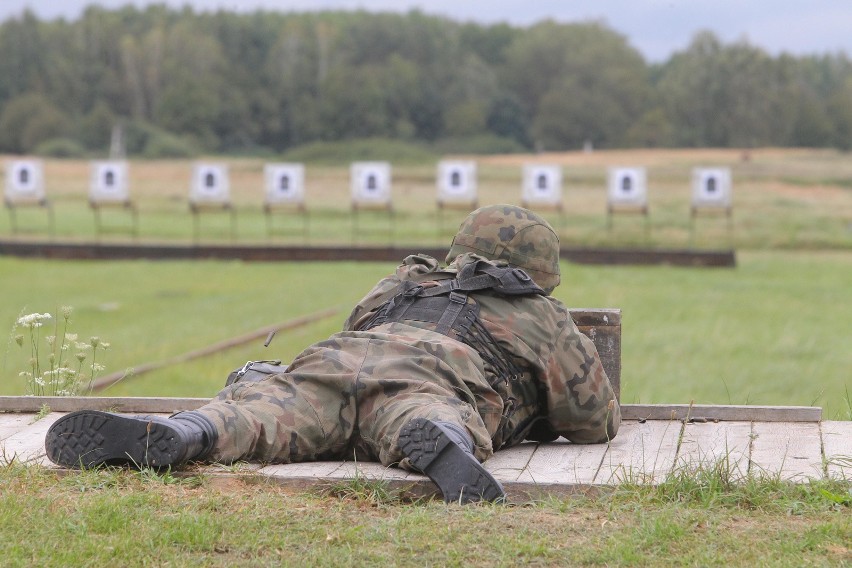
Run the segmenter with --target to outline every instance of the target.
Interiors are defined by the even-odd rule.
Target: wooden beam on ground
[[[174,365],[220,352],[239,346],[269,335],[270,333],[298,328],[337,314],[339,309],[327,309],[318,312],[290,320],[282,323],[264,327],[249,333],[225,340],[203,348],[192,351],[161,361],[147,363],[131,368],[129,372],[125,371],[116,372],[102,377],[93,382],[92,391],[99,391],[122,380],[132,377],[137,377],[145,373],[165,367]]]
[[[0,240],[0,255],[47,258],[102,260],[133,259],[212,259],[262,261],[347,261],[353,260],[399,262],[407,255],[417,252],[443,259],[447,253],[447,247],[413,246],[404,249],[386,246],[265,246],[255,245],[147,244],[34,242]],[[732,267],[736,265],[735,252],[731,250],[612,248],[572,248],[563,246],[559,252],[562,259],[581,264],[622,265],[665,265],[707,267]]]
[[[789,422],[820,422],[823,410],[819,407],[731,405],[649,404],[625,404],[621,406],[623,419],[630,420],[685,420],[695,422],[723,420],[728,421]]]
[[[623,420],[684,420],[688,414],[691,420],[696,423],[721,421],[800,422],[819,422],[821,415],[821,407],[751,406],[735,406],[651,404],[638,405],[626,404],[621,406]],[[0,396],[0,412],[17,412],[38,413],[44,405],[57,412],[68,412],[78,410],[111,410],[134,413],[170,413],[180,410],[193,410],[209,402],[210,398],[138,397],[74,397]]]

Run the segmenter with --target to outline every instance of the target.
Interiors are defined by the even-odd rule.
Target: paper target
[[[390,163],[385,162],[356,162],[350,165],[352,198],[355,203],[375,205],[380,204],[389,204],[391,199],[390,193],[391,175]]]
[[[555,165],[527,164],[523,169],[522,199],[524,203],[556,205],[562,202],[562,167]]]
[[[8,201],[12,203],[23,201],[40,201],[44,199],[45,195],[42,163],[37,160],[16,160],[7,164],[6,173],[6,190],[5,194]]]
[[[126,162],[116,161],[107,161],[103,162],[92,162],[91,166],[90,193],[90,200],[95,203],[106,202],[124,202],[129,201],[128,167]]]
[[[692,203],[695,208],[706,207],[728,208],[731,204],[731,179],[730,170],[726,168],[695,168],[693,172],[693,194]]]
[[[471,161],[441,161],[438,165],[437,177],[438,181],[438,200],[442,202],[476,202],[477,195],[476,163]]]
[[[277,164],[267,164],[265,167],[266,203],[279,203],[300,204],[304,202],[304,166],[300,164],[279,163]]]
[[[647,205],[646,172],[644,168],[611,168],[609,171],[609,185],[608,196],[610,205],[619,205],[643,207]]]
[[[195,203],[201,202],[206,203],[227,204],[230,200],[229,183],[227,166],[222,164],[199,163],[195,165],[193,175],[190,200]]]

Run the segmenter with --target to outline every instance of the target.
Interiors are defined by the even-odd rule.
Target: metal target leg
[[[13,235],[16,235],[18,231],[17,224],[17,220],[15,208],[14,206],[7,203],[7,207],[9,211],[10,217],[10,224],[11,230]]]
[[[308,210],[305,208],[301,209],[301,213],[303,221],[303,238],[304,244],[308,244],[310,240],[310,216]]]
[[[47,202],[46,207],[47,207],[49,236],[50,240],[54,240],[55,236],[55,220],[53,210],[51,204]]]

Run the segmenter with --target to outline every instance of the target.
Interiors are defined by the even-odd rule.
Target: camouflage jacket
[[[548,441],[562,436],[575,443],[603,443],[616,434],[620,421],[620,409],[593,342],[578,330],[565,306],[553,297],[540,295],[504,296],[488,290],[471,294],[480,307],[479,316],[486,329],[523,372],[519,380],[501,380],[472,348],[447,336],[443,339],[455,344],[454,353],[462,352],[474,364],[455,365],[468,376],[461,377],[473,396],[474,402],[492,437],[494,449],[514,445],[526,439]],[[345,331],[356,331],[380,305],[394,296],[404,280],[423,282],[433,279],[452,277],[468,263],[485,260],[477,255],[466,253],[458,256],[452,264],[442,270],[434,258],[424,255],[413,255],[406,258],[394,274],[380,281],[356,306],[345,323]],[[418,328],[418,322],[386,323],[374,330],[409,336],[430,332]],[[506,266],[505,261],[487,261],[496,266]],[[481,376],[469,376],[474,367]]]

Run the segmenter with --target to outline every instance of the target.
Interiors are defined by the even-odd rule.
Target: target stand
[[[449,210],[463,211],[467,214],[478,207],[477,180],[477,170],[476,163],[472,161],[452,161],[448,160],[439,162],[437,170],[437,236],[439,241],[444,240],[445,220],[445,213]]]
[[[636,215],[642,215],[644,219],[644,234],[646,241],[650,235],[650,217],[647,199],[646,173],[644,168],[619,168],[610,168],[608,178],[607,230],[611,235],[614,229],[614,218],[617,214]]]
[[[358,236],[361,232],[360,221],[361,212],[368,211],[386,212],[388,220],[388,242],[392,244],[395,233],[395,211],[392,204],[391,195],[391,171],[390,164],[386,162],[354,162],[350,167],[352,226],[352,244],[358,244]]]
[[[37,208],[46,212],[48,232],[51,239],[55,236],[55,221],[52,206],[45,194],[42,162],[35,160],[17,160],[8,163],[6,169],[6,185],[4,195],[4,205],[9,211],[11,231],[14,236],[19,233],[17,213],[17,208]]]
[[[110,161],[112,162],[92,162],[91,169],[90,191],[88,202],[94,216],[95,234],[97,240],[105,232],[124,232],[124,227],[113,225],[108,227],[103,224],[102,209],[119,209],[128,213],[130,218],[130,234],[135,240],[138,236],[138,211],[129,194],[128,171],[126,162]]]
[[[718,217],[724,216],[726,220],[726,234],[729,247],[733,242],[733,222],[732,189],[730,170],[726,168],[697,168],[693,170],[692,189],[692,200],[690,210],[690,245],[694,247],[696,235],[696,225],[699,216]]]
[[[523,171],[521,203],[522,207],[532,210],[546,210],[555,211],[559,217],[559,229],[564,229],[567,223],[563,201],[563,190],[562,186],[563,178],[562,168],[557,165],[535,164],[524,164]]]
[[[263,207],[266,223],[267,238],[271,240],[274,234],[285,235],[290,233],[282,228],[276,229],[274,223],[275,213],[294,214],[301,220],[301,234],[304,242],[308,243],[310,231],[310,218],[304,199],[304,168],[302,164],[279,163],[275,164],[267,164],[264,169],[265,185],[265,198]]]
[[[206,213],[225,212],[230,216],[230,238],[232,242],[236,240],[237,220],[236,211],[230,199],[230,195],[227,166],[220,164],[198,163],[194,167],[189,202],[189,208],[193,218],[193,242],[198,243],[200,239],[200,216]]]

